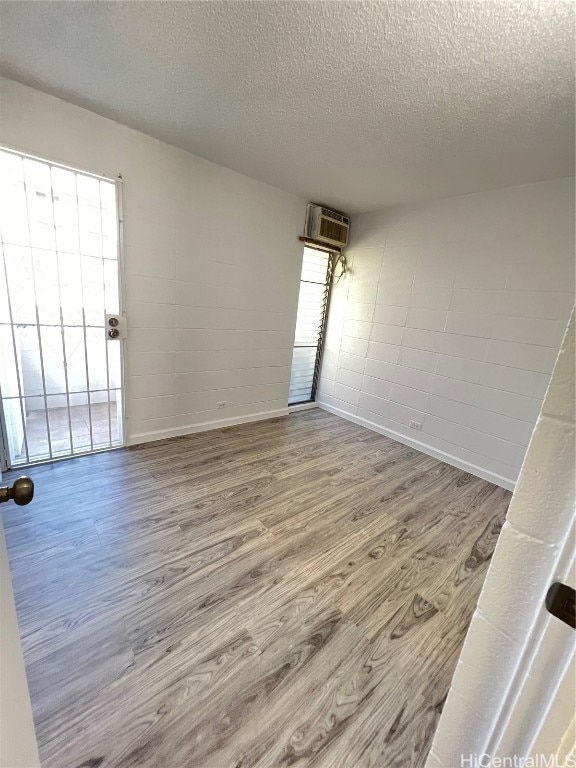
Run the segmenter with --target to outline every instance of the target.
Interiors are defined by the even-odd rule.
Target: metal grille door
[[[0,149],[0,386],[3,465],[19,466],[122,445],[121,342],[106,340],[105,313],[120,313],[119,285],[117,191],[115,182]]]
[[[331,254],[326,252],[305,247],[303,259],[292,366],[289,393],[289,405],[314,401],[321,354],[323,333],[329,292],[330,276]]]

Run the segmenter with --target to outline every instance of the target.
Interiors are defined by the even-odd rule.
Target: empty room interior
[[[574,166],[575,4],[562,0],[354,0],[265,0],[28,2],[0,1],[0,768],[498,768],[521,765],[569,767],[576,762],[574,400],[575,201]]]

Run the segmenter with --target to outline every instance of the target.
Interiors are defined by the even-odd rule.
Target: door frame
[[[7,459],[8,455],[8,448],[6,435],[7,435],[4,410],[1,404],[2,400],[1,385],[0,387],[0,482],[2,478],[2,472],[10,471],[9,470]]]
[[[508,691],[486,742],[486,753],[497,756],[512,754],[529,755],[546,727],[547,716],[552,712],[559,689],[568,682],[573,668],[575,649],[572,628],[562,624],[559,619],[547,612],[543,603],[534,601],[533,629],[525,644],[515,673],[511,676]],[[574,518],[568,530],[556,563],[549,576],[548,584],[555,582],[572,583],[575,565],[574,546],[576,528]],[[562,734],[568,731],[572,717],[572,710],[563,713]]]
[[[126,320],[124,293],[125,287],[123,194],[124,190],[124,178],[120,172],[115,177],[100,171],[88,170],[57,159],[40,155],[2,141],[0,149],[31,159],[57,166],[63,169],[112,182],[115,186],[116,202],[117,246],[118,280],[118,305],[119,315]],[[2,472],[15,471],[22,468],[61,461],[88,455],[116,450],[126,447],[127,443],[126,386],[126,338],[121,338],[117,341],[120,345],[120,394],[122,407],[121,432],[121,438],[120,445],[62,457],[54,457],[13,468],[8,466],[8,454],[6,426],[0,386],[0,478]]]
[[[123,177],[120,172],[114,180],[116,188],[117,248],[118,274],[118,305],[119,315],[124,319],[125,327],[127,323],[124,298],[125,283],[124,236],[123,192],[124,194]],[[126,340],[125,335],[119,339],[121,351],[120,358],[120,375],[122,411],[121,430],[121,444],[118,448],[126,447],[127,443],[126,386]]]
[[[343,253],[332,248],[309,242],[304,242],[302,261],[300,272],[302,273],[303,261],[307,249],[327,254],[328,258],[324,296],[324,309],[321,325],[319,329],[318,341],[314,361],[310,399],[293,403],[288,402],[288,409],[300,409],[313,406],[317,403],[316,397],[320,380],[320,374],[325,343],[333,284],[334,271],[339,260],[343,257]],[[300,273],[298,300],[298,306],[300,301],[300,291],[303,280]],[[292,354],[296,348],[302,348],[302,345],[296,345],[294,336]],[[292,357],[291,375],[294,361]]]

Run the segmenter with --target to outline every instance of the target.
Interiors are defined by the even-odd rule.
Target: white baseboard
[[[127,445],[134,445],[236,425],[287,416],[291,413],[318,407],[373,431],[384,435],[442,461],[509,490],[514,491],[516,481],[502,476],[452,455],[421,441],[408,437],[404,434],[388,428],[333,406],[320,402],[314,402],[301,405],[257,413],[239,417],[209,421],[177,428],[160,430],[135,434],[130,436],[127,441]]]
[[[129,446],[171,438],[206,431],[247,423],[276,418],[289,415],[289,408],[284,408],[249,415],[225,419],[215,420],[187,426],[141,433],[131,435],[126,442]]]
[[[376,423],[350,413],[336,407],[319,402],[319,407],[329,412],[376,432],[384,435],[442,461],[508,490],[514,491],[516,481],[509,478],[504,477],[438,449],[424,442],[408,437],[402,433],[383,427]]]
[[[288,409],[290,413],[294,413],[320,407],[319,404],[315,401],[306,403],[289,406]]]

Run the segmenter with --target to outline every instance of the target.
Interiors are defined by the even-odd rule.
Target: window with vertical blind
[[[322,339],[328,302],[331,253],[305,247],[304,252],[300,288],[288,403],[292,405],[314,400],[321,353]]]

